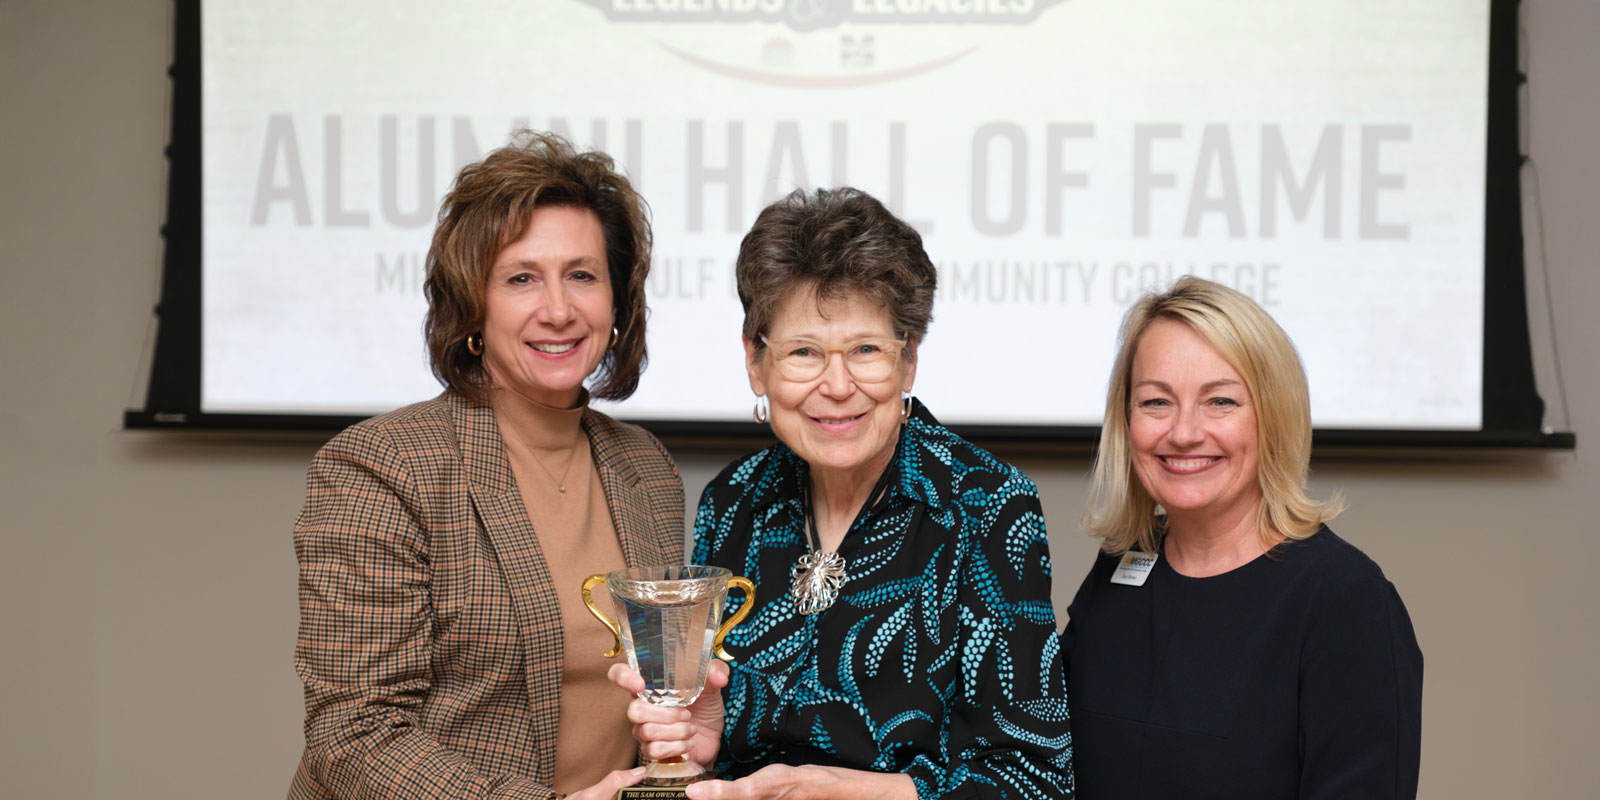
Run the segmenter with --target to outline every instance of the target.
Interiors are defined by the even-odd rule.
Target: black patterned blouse
[[[808,551],[802,495],[809,467],[782,443],[734,462],[707,486],[698,509],[693,563],[727,567],[757,584],[756,609],[727,639],[727,650],[735,656],[730,686],[724,690],[726,725],[718,768],[728,777],[741,777],[769,763],[817,763],[910,775],[921,798],[1063,798],[1072,795],[1071,732],[1050,594],[1051,569],[1044,522],[1035,486],[1024,474],[943,428],[919,403],[902,431],[891,466],[888,494],[857,521],[839,547],[848,575],[835,604],[817,615],[800,615],[789,592],[791,567]],[[744,601],[734,594],[728,611]]]

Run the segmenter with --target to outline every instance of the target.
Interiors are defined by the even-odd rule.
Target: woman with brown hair
[[[645,284],[652,245],[644,203],[603,153],[579,153],[554,135],[528,135],[463,170],[443,204],[427,261],[425,329],[431,364],[446,391],[436,398],[351,426],[318,452],[309,469],[306,500],[295,525],[301,619],[294,663],[306,690],[305,750],[288,795],[292,798],[609,798],[641,777],[625,711],[631,698],[606,678],[609,632],[593,623],[570,576],[682,562],[683,489],[667,451],[650,434],[587,408],[588,398],[622,399],[633,393],[645,362]]]

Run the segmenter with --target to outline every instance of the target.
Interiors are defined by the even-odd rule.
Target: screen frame
[[[1543,429],[1544,406],[1535,383],[1527,312],[1520,179],[1526,158],[1521,151],[1518,94],[1525,79],[1518,62],[1518,3],[1514,0],[1490,0],[1487,91],[1482,378],[1482,426],[1476,430],[1449,430],[1317,428],[1313,434],[1314,446],[1389,448],[1575,449],[1575,433]],[[173,63],[168,71],[173,81],[166,222],[160,230],[165,243],[160,299],[154,311],[159,321],[145,408],[124,412],[124,429],[256,432],[335,432],[366,417],[352,415],[208,413],[201,410],[202,185],[201,0],[175,0]],[[1100,426],[1004,425],[954,425],[955,431],[979,443],[1069,445],[1098,442]],[[622,418],[667,439],[737,443],[771,436],[767,427],[756,423]]]

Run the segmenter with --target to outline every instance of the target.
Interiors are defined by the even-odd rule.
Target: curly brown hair
[[[533,211],[539,207],[566,206],[588,209],[597,216],[605,239],[618,340],[602,359],[592,379],[591,394],[601,399],[622,400],[634,393],[646,362],[646,286],[652,246],[648,206],[604,152],[580,152],[558,135],[523,130],[513,135],[512,143],[465,167],[444,199],[427,258],[424,291],[428,306],[424,329],[432,371],[442,384],[458,393],[481,401],[487,397],[488,379],[481,360],[467,349],[466,340],[484,326],[488,275],[500,250],[525,234]]]
[[[868,194],[850,186],[808,193],[798,189],[763,210],[742,242],[736,262],[737,291],[745,313],[743,333],[761,352],[762,339],[779,305],[795,288],[815,290],[817,300],[841,300],[859,292],[886,307],[897,336],[907,340],[908,354],[914,358],[916,345],[926,336],[937,283],[937,271],[923,247],[921,235]]]

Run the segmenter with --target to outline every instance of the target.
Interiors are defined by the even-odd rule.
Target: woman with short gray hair
[[[691,710],[629,706],[647,756],[713,760],[727,781],[706,781],[686,787],[690,798],[1059,798],[1071,795],[1071,732],[1050,596],[1050,559],[1037,490],[1024,474],[946,429],[911,394],[938,277],[917,232],[867,194],[847,188],[795,193],[764,210],[740,248],[736,269],[744,320],[745,363],[759,421],[769,423],[779,443],[733,463],[707,486],[698,509],[693,562],[725,567],[757,583],[753,612],[725,641],[735,660],[729,672],[714,668],[705,693]]]

